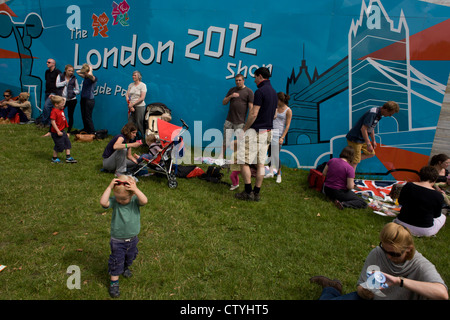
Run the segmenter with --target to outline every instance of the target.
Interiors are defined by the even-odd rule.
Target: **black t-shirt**
[[[438,178],[436,182],[445,182],[447,181],[447,177],[449,174],[449,172],[446,168],[445,171],[445,176],[438,176]]]
[[[258,84],[258,89],[254,95],[254,106],[260,106],[259,112],[257,117],[251,127],[256,130],[260,129],[264,129],[269,130],[273,129],[273,121],[277,106],[278,99],[276,91],[273,88],[269,80],[265,80]]]
[[[398,200],[400,205],[402,206],[398,219],[413,226],[425,228],[432,227],[434,223],[432,219],[439,217],[444,203],[444,199],[442,194],[435,190],[430,189],[408,182],[403,186]]]

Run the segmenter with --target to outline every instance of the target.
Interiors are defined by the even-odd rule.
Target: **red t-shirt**
[[[63,131],[68,125],[64,112],[64,110],[53,108],[51,112],[50,118],[51,120],[55,120],[56,125],[60,131]],[[51,132],[56,133],[56,130],[51,125]]]

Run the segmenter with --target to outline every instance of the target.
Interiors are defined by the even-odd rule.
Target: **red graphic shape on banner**
[[[12,51],[4,49],[0,49],[0,58],[5,59],[18,59],[20,58],[25,59],[29,59],[31,58],[36,59],[36,57],[32,57],[28,55],[24,55],[20,56],[19,53]]]
[[[394,169],[407,169],[414,170],[418,172],[423,166],[427,165],[429,160],[429,156],[405,150],[398,148],[391,147],[379,144],[375,151],[376,152],[376,156],[379,160],[386,168],[388,171]],[[393,172],[390,174],[398,181],[418,181],[419,179],[418,175],[414,172],[399,171]]]
[[[410,36],[410,60],[445,61],[450,59],[450,39],[449,35],[450,25],[450,18],[444,21],[422,31]],[[368,57],[378,59],[402,61],[406,60],[405,39],[401,42],[397,42],[390,45],[361,58],[359,60],[363,60]]]
[[[1,5],[0,3],[0,11],[4,11],[8,13],[11,17],[17,17],[17,16],[9,7],[6,3],[2,3]]]

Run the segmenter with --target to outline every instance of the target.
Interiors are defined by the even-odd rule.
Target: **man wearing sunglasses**
[[[62,72],[56,68],[56,63],[54,59],[47,59],[46,66],[47,64],[47,69],[45,72],[45,100],[43,109],[39,120],[41,125],[48,127],[50,126],[50,114],[53,107],[50,97],[53,95],[57,95],[59,90],[56,86],[56,80],[58,76]]]
[[[409,230],[401,225],[392,222],[385,225],[380,234],[380,244],[370,252],[366,259],[357,284],[357,291],[342,296],[342,283],[337,280],[332,280],[322,276],[317,276],[310,279],[311,282],[321,285],[323,289],[320,299],[327,300],[356,300],[360,299],[373,300],[417,300],[421,299],[448,300],[448,288],[433,264],[415,249],[413,237]],[[373,279],[376,271],[380,271],[385,282],[380,284]]]

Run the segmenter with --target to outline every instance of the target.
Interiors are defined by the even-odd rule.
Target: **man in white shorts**
[[[259,193],[264,177],[264,164],[266,159],[268,146],[271,140],[271,131],[273,127],[273,121],[277,106],[278,99],[276,91],[273,88],[269,79],[271,75],[269,69],[262,67],[255,71],[255,82],[258,88],[254,95],[253,107],[250,111],[244,127],[244,137],[238,135],[238,141],[237,160],[241,168],[241,172],[245,185],[245,189],[243,192],[234,194],[236,198],[242,200],[259,201],[260,197]],[[252,190],[250,164],[257,164],[257,174],[254,188]]]

